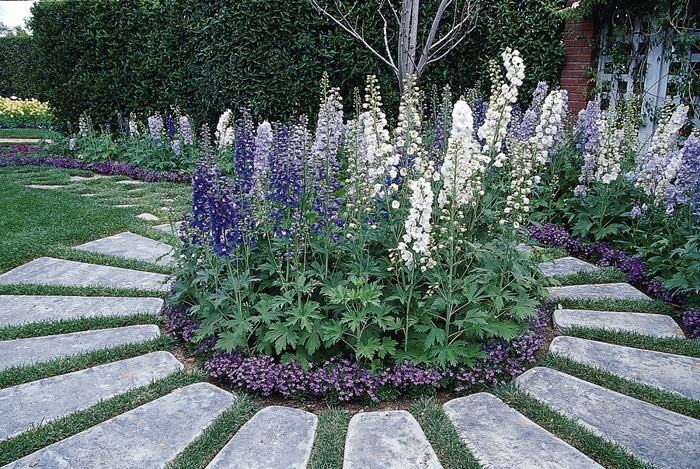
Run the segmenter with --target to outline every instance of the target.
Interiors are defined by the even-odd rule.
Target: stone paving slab
[[[140,235],[129,232],[125,232],[93,241],[75,247],[75,249],[133,259],[154,263],[158,265],[166,265],[172,263],[174,259],[171,254],[173,250],[172,246]]]
[[[198,383],[187,386],[57,443],[51,445],[3,467],[3,469],[25,469],[29,467],[36,469],[114,469],[161,468],[176,456],[206,428],[216,417],[233,403],[234,395],[206,383]]]
[[[595,341],[571,337],[559,336],[554,339],[549,348],[550,352],[570,358],[578,362],[606,370],[618,376],[679,394],[692,399],[700,400],[700,359],[696,358],[627,347]]]
[[[67,186],[62,185],[55,185],[35,184],[28,184],[30,185],[25,185],[25,187],[34,189],[53,190],[65,187]]]
[[[124,288],[131,288],[147,290],[168,291],[170,286],[165,283],[166,275],[121,268],[104,266],[46,257],[42,257],[0,275],[0,284],[31,284],[54,285],[81,287],[95,287],[93,286]]]
[[[145,342],[160,336],[160,328],[155,325],[135,325],[123,327],[48,336],[4,341],[0,341],[0,370],[14,366],[22,366],[91,351],[110,348],[125,344]]]
[[[146,221],[159,221],[159,218],[156,216],[152,214],[148,213],[143,213],[136,215],[138,219],[139,218]]]
[[[252,419],[245,423],[230,441],[206,468],[211,469],[245,468],[250,469],[282,468],[289,469],[302,469],[306,468],[310,458],[319,419],[314,414],[298,409],[276,406],[270,406],[259,411]]]
[[[517,382],[530,394],[607,440],[616,442],[635,456],[660,468],[674,469],[699,467],[700,455],[700,421],[606,389],[552,369],[536,367],[517,378]]]
[[[153,228],[162,231],[169,233],[173,233],[173,231],[176,235],[178,231],[181,227],[183,223],[182,221],[178,221],[171,225],[169,223],[153,226]]]
[[[162,378],[182,369],[183,365],[169,352],[155,352],[145,355],[98,366],[75,372],[44,379],[0,390],[0,439],[4,439],[20,433],[30,428],[89,407],[99,402],[137,387],[148,385],[153,381]]]
[[[116,181],[116,184],[129,185],[137,185],[144,184],[144,181],[138,180],[126,179],[128,180],[124,180]]]
[[[409,469],[414,468],[429,469],[442,468],[435,453],[415,418],[408,411],[386,411],[384,412],[364,412],[354,415],[350,421],[347,432],[345,447],[343,469]]]
[[[160,312],[164,304],[163,298],[100,297],[60,296],[5,295],[0,295],[0,326],[17,325],[48,321],[68,320],[80,318],[95,317],[129,316],[137,313],[156,314]]]
[[[449,401],[442,406],[445,412],[457,429],[461,437],[477,459],[486,467],[493,469],[566,469],[603,468],[568,444],[553,435],[505,404],[493,395],[486,393],[478,393]]]
[[[599,270],[596,266],[587,262],[578,259],[573,257],[563,257],[552,261],[539,263],[538,268],[543,275],[548,277],[557,276],[569,275],[581,272],[589,272]]]
[[[684,338],[685,334],[674,320],[666,315],[641,313],[597,311],[568,309],[554,310],[553,321],[554,325],[560,332],[574,326],[617,331],[627,331],[655,337],[675,337]]]
[[[550,294],[550,299],[554,300],[561,299],[638,299],[649,300],[649,297],[627,283],[612,283],[608,284],[602,284],[580,285],[556,287],[547,287]]]

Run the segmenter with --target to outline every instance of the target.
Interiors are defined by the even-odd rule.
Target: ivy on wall
[[[617,79],[625,74],[630,75],[636,85],[632,91],[638,94],[644,94],[644,78],[647,71],[647,55],[660,45],[664,51],[661,59],[669,63],[667,96],[678,96],[684,102],[691,105],[691,113],[700,116],[699,110],[695,106],[700,98],[700,63],[692,58],[700,55],[700,3],[695,0],[580,0],[575,8],[566,9],[565,17],[570,20],[589,16],[595,19],[599,32],[605,34],[597,43],[599,48],[596,52],[606,57],[605,72]],[[611,83],[598,81],[596,91],[603,96],[611,90]]]

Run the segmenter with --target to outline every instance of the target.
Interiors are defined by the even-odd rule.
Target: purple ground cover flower
[[[685,326],[690,330],[691,334],[691,338],[700,339],[700,311],[695,309],[688,309],[682,312],[682,320]]]
[[[683,305],[687,300],[683,295],[673,293],[663,286],[662,281],[648,277],[646,266],[642,258],[629,256],[623,251],[610,248],[607,242],[597,242],[591,245],[583,244],[580,238],[572,238],[564,228],[557,227],[546,221],[540,227],[534,226],[529,226],[529,234],[531,238],[549,246],[560,247],[570,253],[595,262],[599,267],[616,266],[627,275],[627,281],[651,297],[660,299],[664,301]]]
[[[549,317],[547,308],[541,307],[536,309],[536,315],[529,319],[523,332],[511,340],[492,340],[485,344],[482,350],[488,357],[477,360],[473,368],[455,367],[444,369],[426,369],[406,362],[372,372],[356,362],[340,357],[334,357],[318,365],[311,363],[306,369],[294,360],[282,363],[268,355],[245,356],[235,351],[229,353],[218,350],[205,362],[205,368],[212,378],[226,381],[236,387],[267,396],[279,394],[285,397],[299,397],[310,396],[344,402],[355,400],[377,402],[384,391],[391,395],[399,394],[414,395],[421,392],[430,393],[442,387],[454,387],[459,393],[477,387],[499,385],[508,382],[535,362],[535,354],[545,339],[545,328]],[[186,313],[186,308],[167,306],[166,311],[166,328],[177,340],[190,340],[198,324]]]
[[[124,163],[110,161],[82,163],[74,159],[50,154],[45,157],[38,157],[34,155],[41,150],[37,147],[18,145],[6,147],[0,147],[0,166],[50,166],[69,169],[79,169],[111,175],[122,175],[148,182],[186,182],[190,180],[190,175],[186,173],[162,172],[155,172]]]

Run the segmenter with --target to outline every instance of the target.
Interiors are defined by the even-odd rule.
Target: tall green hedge
[[[378,75],[388,107],[398,102],[396,78],[391,71],[377,60],[356,41],[314,10],[307,0],[42,0],[33,7],[31,25],[38,50],[37,70],[39,90],[50,102],[59,121],[74,121],[85,111],[98,123],[114,122],[117,113],[164,111],[174,105],[197,121],[214,123],[223,109],[247,106],[256,116],[272,119],[286,119],[296,114],[313,114],[318,104],[318,83],[324,71],[329,71],[331,84],[340,87],[342,96],[350,98],[355,87],[364,87],[364,77],[370,73]],[[557,83],[562,60],[561,24],[542,1],[517,2],[497,0],[482,11],[477,29],[452,55],[431,67],[422,83],[449,84],[457,91],[473,86],[478,78],[487,86],[485,62],[497,57],[506,44],[521,48],[529,68],[529,92],[539,78]],[[376,6],[374,2],[359,2],[368,16]],[[436,0],[425,0],[426,8]]]
[[[0,97],[16,96],[23,99],[39,98],[38,90],[33,76],[35,57],[35,45],[31,36],[10,34],[5,36],[0,36]]]

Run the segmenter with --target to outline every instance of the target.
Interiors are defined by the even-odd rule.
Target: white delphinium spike
[[[417,180],[410,181],[409,186],[411,193],[410,199],[411,207],[407,218],[404,223],[405,232],[401,242],[397,245],[401,258],[407,267],[412,268],[416,265],[416,256],[422,265],[421,270],[434,267],[435,263],[431,256],[431,234],[432,230],[431,219],[434,196],[430,182],[421,177]]]
[[[549,150],[553,145],[556,137],[563,127],[563,119],[566,114],[566,90],[556,90],[549,93],[542,106],[539,122],[535,129],[534,135],[529,139],[536,149],[535,158],[539,164],[544,164],[549,161]]]
[[[360,117],[366,145],[366,161],[368,182],[373,185],[374,195],[381,195],[384,191],[385,166],[390,165],[396,166],[399,162],[398,157],[394,157],[389,132],[386,128],[387,124],[386,116],[381,107],[382,103],[380,91],[376,76],[370,75],[367,79],[365,102],[362,106],[365,110]]]
[[[621,168],[619,163],[621,159],[620,144],[623,138],[623,130],[614,126],[614,108],[602,113],[598,123],[600,138],[598,152],[596,156],[596,163],[595,180],[599,181],[607,185],[618,179]]]
[[[481,177],[489,161],[489,157],[478,152],[478,145],[473,136],[473,117],[471,109],[465,101],[459,100],[454,106],[452,115],[453,121],[451,134],[448,140],[448,147],[444,162],[440,170],[440,177],[444,183],[438,197],[438,204],[442,209],[450,198],[458,205],[472,204],[476,193],[483,193],[481,185]]]
[[[506,155],[501,150],[507,131],[507,126],[511,118],[512,104],[517,101],[518,89],[521,85],[525,76],[524,72],[525,68],[523,61],[518,51],[508,48],[501,54],[506,71],[506,77],[508,84],[500,81],[498,69],[495,65],[492,71],[492,78],[493,82],[490,100],[486,110],[484,123],[478,130],[478,137],[485,141],[482,152],[493,156],[493,166],[502,167],[507,159]]]
[[[227,147],[233,145],[235,142],[235,129],[231,126],[232,120],[232,111],[228,108],[220,117],[217,125],[217,129],[215,133],[215,138],[217,139],[219,148]]]
[[[677,151],[679,131],[687,121],[688,105],[680,104],[674,107],[671,101],[667,100],[664,106],[660,120],[651,140],[649,150],[639,162],[637,170],[634,172],[635,186],[642,188],[647,195],[653,195],[656,204],[663,204],[665,192],[674,182],[677,175],[681,160]]]

